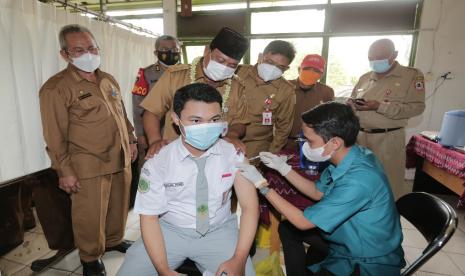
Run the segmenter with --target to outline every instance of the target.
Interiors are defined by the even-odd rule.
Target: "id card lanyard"
[[[274,98],[274,94],[271,94],[270,96],[265,99],[264,106],[265,109],[263,113],[262,114],[262,125],[272,125],[272,110],[271,112],[272,99]]]

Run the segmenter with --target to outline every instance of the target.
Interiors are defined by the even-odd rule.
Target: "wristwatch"
[[[267,196],[266,195],[270,190],[270,188],[266,186],[265,187],[261,187],[259,190],[260,194],[262,194],[263,196]]]

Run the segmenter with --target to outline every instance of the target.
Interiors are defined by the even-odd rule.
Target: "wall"
[[[422,115],[411,119],[407,131],[407,140],[413,134],[417,133],[423,130],[440,130],[442,119],[445,112],[454,109],[465,109],[465,1],[461,0],[425,0],[422,15],[417,51],[415,67],[420,69],[425,73],[426,83],[426,97],[430,97],[426,102],[426,109]],[[451,71],[453,79],[445,81],[443,85],[437,89],[436,93],[432,96],[435,80],[445,73]]]

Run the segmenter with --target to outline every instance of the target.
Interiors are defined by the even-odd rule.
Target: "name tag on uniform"
[[[270,111],[264,111],[262,114],[262,125],[272,125],[272,112]]]
[[[180,187],[184,186],[184,183],[182,182],[177,182],[175,183],[163,183],[163,186],[166,188],[173,188]]]
[[[80,100],[82,100],[92,96],[92,94],[88,92],[89,93],[82,94],[81,92],[81,95],[77,98]]]

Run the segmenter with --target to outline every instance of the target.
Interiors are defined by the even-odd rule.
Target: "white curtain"
[[[130,93],[138,68],[146,66],[154,60],[153,53],[154,38],[138,35],[108,23],[98,22],[85,16],[60,9],[56,9],[53,5],[42,3],[36,0],[0,0],[0,183],[50,167],[50,162],[45,151],[45,145],[42,134],[38,93],[41,86],[48,78],[66,67],[66,63],[59,56],[58,34],[61,27],[67,24],[80,24],[90,29],[93,33],[102,52],[102,64],[101,69],[113,75],[120,84],[128,115],[132,117]]]

